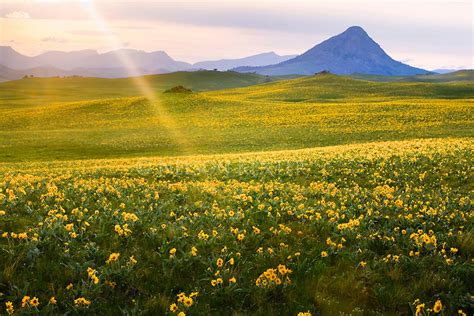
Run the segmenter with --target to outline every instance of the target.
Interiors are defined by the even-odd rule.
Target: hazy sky
[[[443,68],[473,68],[473,1],[438,1],[416,0],[404,1],[364,0],[360,1],[314,0],[238,0],[176,1],[128,0],[0,0],[0,45],[7,45],[27,55],[34,55],[49,50],[61,50],[66,51],[90,48],[103,52],[121,47],[128,47],[147,51],[164,50],[175,59],[192,62],[208,59],[241,57],[272,50],[279,54],[299,54],[325,39],[341,32],[351,25],[359,25],[395,59],[426,69]]]

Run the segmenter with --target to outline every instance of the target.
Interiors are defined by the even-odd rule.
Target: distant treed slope
[[[431,70],[435,73],[442,74],[452,73],[463,69],[448,69],[440,68],[438,69]]]
[[[290,59],[296,57],[296,55],[292,55],[280,56],[273,52],[269,52],[238,59],[226,59],[211,61],[205,61],[196,63],[192,66],[195,68],[202,69],[206,69],[210,70],[215,69],[223,71],[238,67],[245,66],[263,66],[276,64]]]
[[[289,60],[276,65],[261,67],[244,67],[236,68],[235,71],[246,72],[254,72],[267,75],[278,75],[299,74],[308,75],[325,70],[329,71],[336,74],[352,74],[357,73],[366,74],[389,75],[412,75],[429,73],[428,71],[410,66],[394,60],[388,55],[383,50],[361,27],[353,26],[342,33],[327,40],[317,45],[301,55]]]
[[[388,82],[439,82],[437,83],[446,82],[455,82],[470,81],[474,81],[474,70],[460,70],[458,71],[441,74],[428,74],[424,75],[404,76],[391,76],[369,75],[363,75],[361,74],[349,76],[355,79],[359,79],[371,81]]]

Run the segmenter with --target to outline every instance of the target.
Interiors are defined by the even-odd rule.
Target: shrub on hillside
[[[192,90],[184,87],[184,86],[179,85],[169,89],[165,90],[164,93],[192,93]]]

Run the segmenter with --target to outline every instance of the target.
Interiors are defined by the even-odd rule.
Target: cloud
[[[58,38],[50,36],[46,37],[41,39],[42,42],[47,42],[62,43],[66,43],[69,41],[66,39],[62,38]]]
[[[22,11],[12,11],[12,12],[5,14],[5,16],[3,17],[10,19],[28,19],[30,18],[30,14],[28,12]]]
[[[101,31],[91,30],[71,30],[66,32],[73,35],[95,36],[99,36],[103,34]]]
[[[156,29],[156,26],[152,26],[150,25],[146,26],[138,25],[123,25],[121,26],[115,26],[112,28],[118,29],[122,29],[139,30],[149,30]]]
[[[88,36],[104,36],[104,32],[96,30],[71,30],[69,31],[66,32],[73,35]],[[107,35],[117,35],[117,33],[113,32],[107,32]]]

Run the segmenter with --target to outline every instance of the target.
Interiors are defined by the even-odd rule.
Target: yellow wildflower
[[[133,255],[129,257],[129,263],[130,265],[134,265],[138,262],[137,261],[134,257]]]
[[[35,307],[39,306],[40,302],[39,304],[39,299],[37,297],[33,297],[30,301],[30,305],[33,307]]]
[[[113,262],[117,261],[120,255],[120,253],[114,253],[110,254],[108,259],[106,261],[107,264],[109,264]]]
[[[190,297],[185,297],[183,302],[186,307],[188,307],[192,306],[193,302],[193,299]]]
[[[74,302],[75,306],[79,307],[80,306],[87,306],[91,304],[91,301],[88,300],[83,297],[78,297],[80,298],[74,299]]]
[[[170,312],[174,312],[173,313],[177,311],[178,309],[178,307],[176,303],[174,303],[170,305],[169,308]]]
[[[433,311],[436,313],[440,313],[443,307],[442,304],[441,300],[438,299],[435,303],[433,307]]]
[[[13,302],[9,301],[8,300],[5,304],[7,313],[10,315],[14,313],[14,309]]]
[[[21,301],[21,306],[22,308],[27,307],[25,306],[29,303],[30,299],[30,296],[24,296]]]

